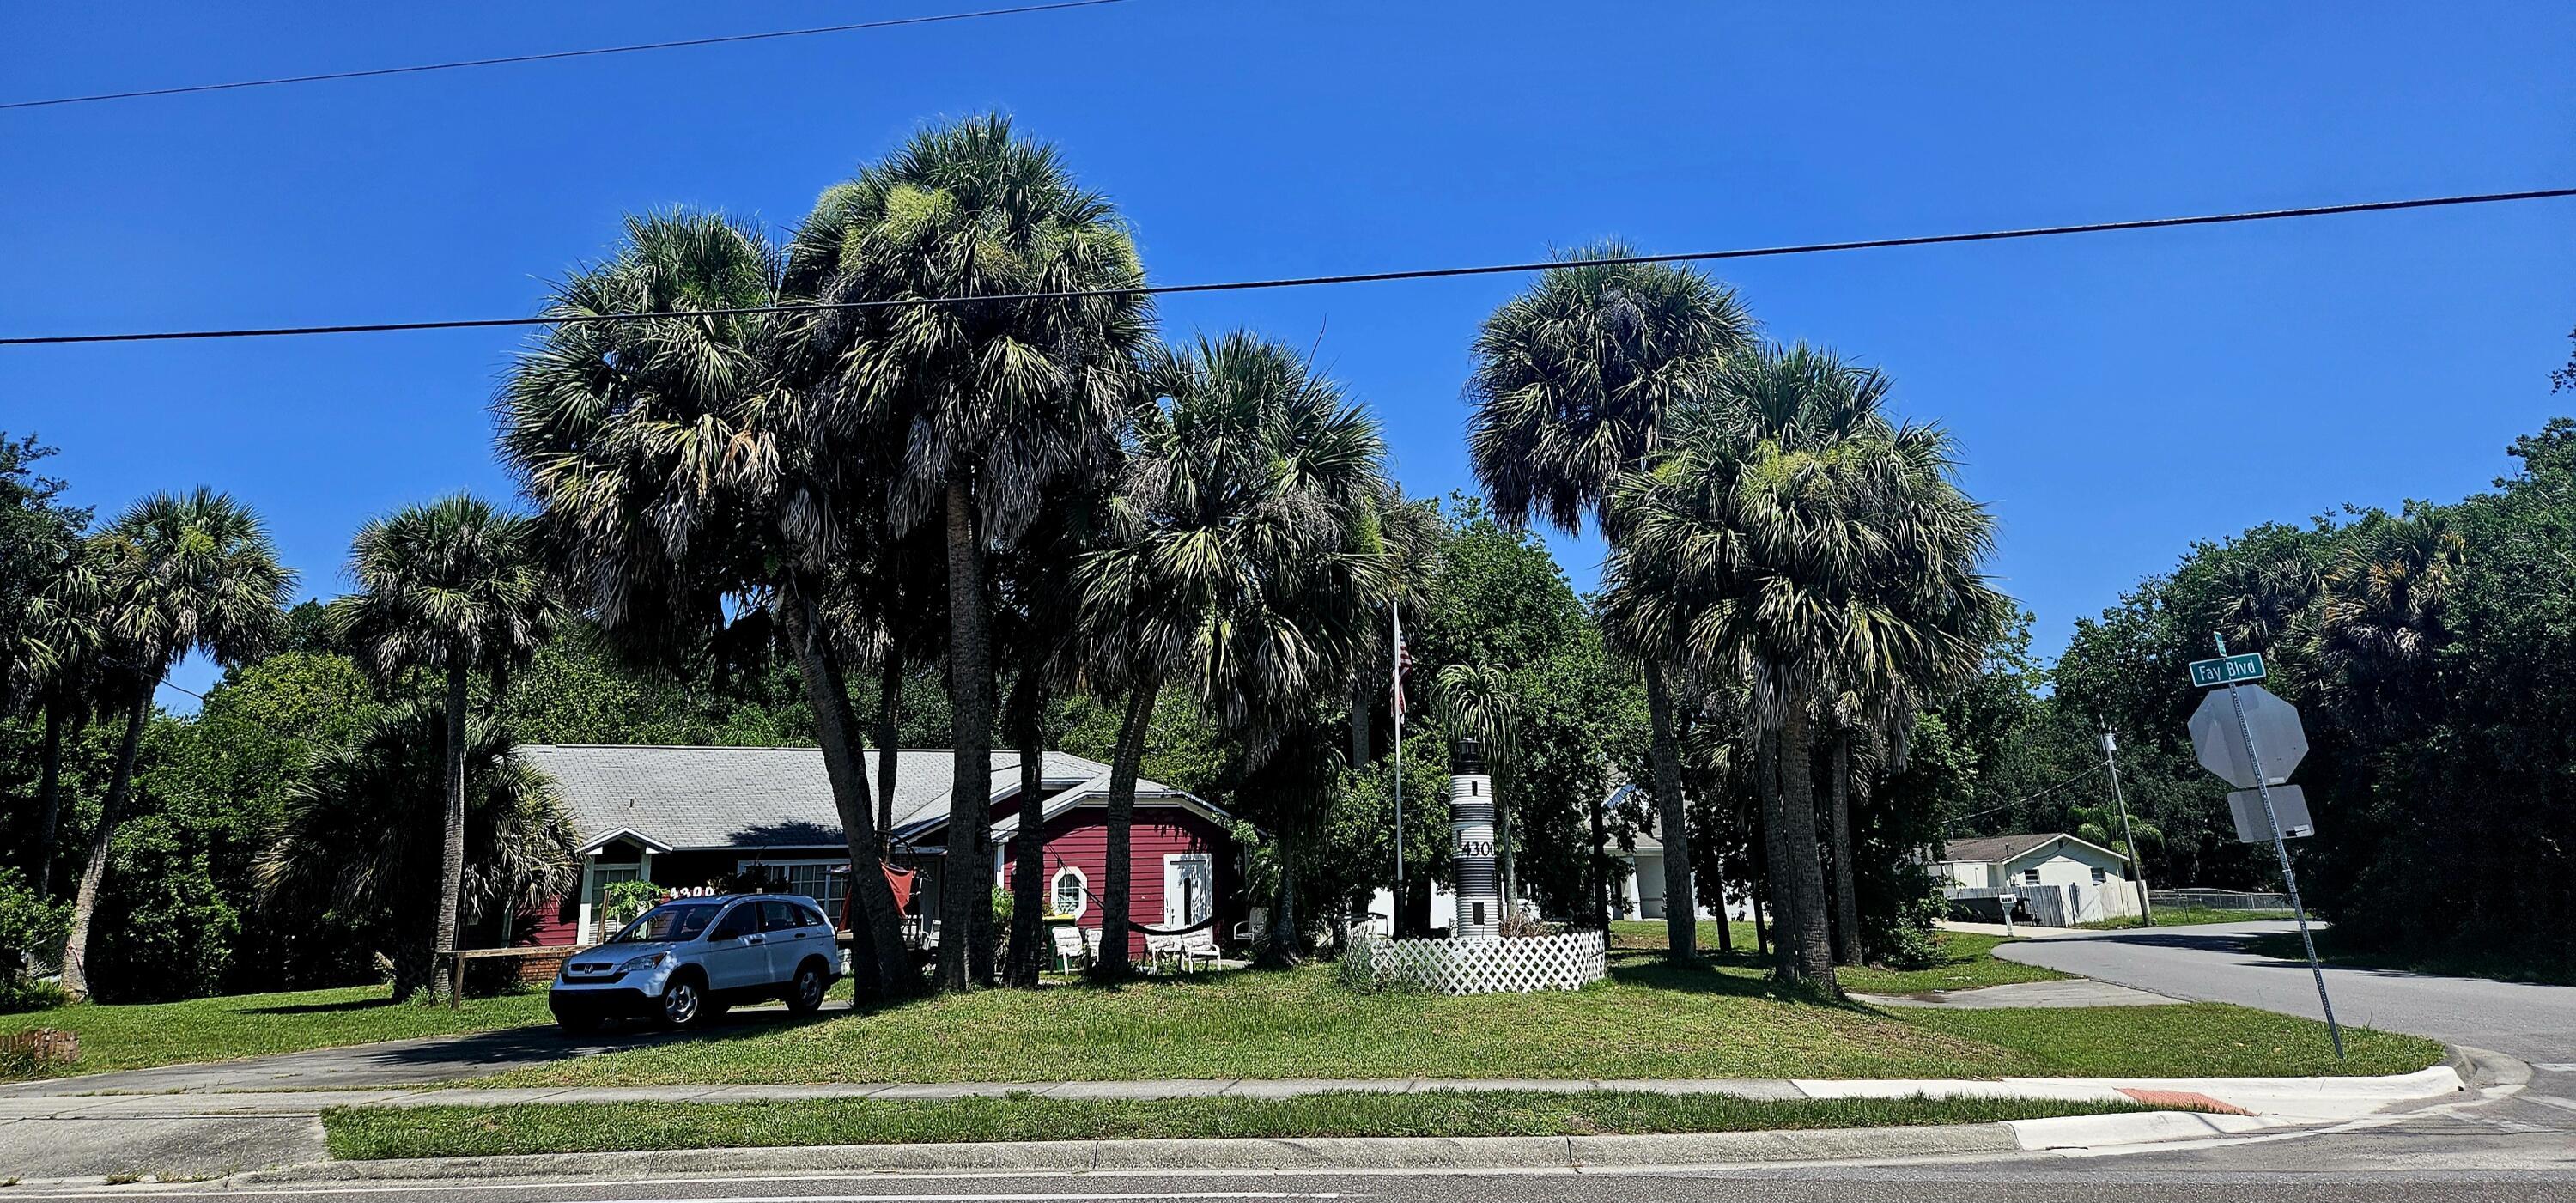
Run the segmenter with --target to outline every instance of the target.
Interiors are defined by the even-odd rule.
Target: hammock
[[[1131,931],[1147,935],[1160,936],[1182,935],[1213,927],[1218,921],[1212,906],[1210,917],[1193,924],[1171,927],[1156,927],[1143,924],[1130,919],[1129,926]],[[1082,886],[1083,894],[1105,911],[1105,900],[1086,884]],[[1062,857],[1054,857],[1055,867],[1059,870],[1065,867]]]

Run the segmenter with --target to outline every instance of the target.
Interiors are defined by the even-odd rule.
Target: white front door
[[[1206,854],[1175,854],[1164,857],[1164,910],[1162,927],[1185,927],[1206,921],[1213,913],[1213,870],[1211,857]]]

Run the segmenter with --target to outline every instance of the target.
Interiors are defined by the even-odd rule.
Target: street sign
[[[2261,752],[2262,764],[2272,784],[2282,784],[2310,749],[2296,708],[2259,686],[2235,686],[2232,691],[2241,696],[2245,723]],[[2239,789],[2253,788],[2257,783],[2229,690],[2212,690],[2190,717],[2188,727],[2200,764]]]
[[[2282,784],[2309,750],[2296,709],[2259,686],[2241,683],[2246,677],[2260,677],[2264,669],[2259,655],[2230,656],[2223,635],[2212,633],[2217,660],[2192,664],[2193,681],[2214,686],[2188,723],[2200,764],[2240,788],[2230,799],[2241,840],[2272,842],[2338,1062],[2345,1058],[2344,1043],[2312,936],[2286,840],[2290,834],[2312,834],[2302,790]]]
[[[2301,787],[2294,785],[2275,785],[2270,789],[2272,808],[2283,838],[2299,838],[2315,835],[2315,828]],[[2273,837],[2265,819],[2261,794],[2252,788],[2229,792],[2228,798],[2239,842],[2248,843],[2269,843]]]
[[[2265,663],[2260,653],[2248,653],[2194,662],[2189,665],[2192,684],[2197,687],[2208,687],[2263,679],[2267,675]]]

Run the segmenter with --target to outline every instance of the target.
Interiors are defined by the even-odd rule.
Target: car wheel
[[[785,1000],[790,1011],[799,1014],[811,1013],[819,1009],[829,985],[819,963],[809,961],[802,965],[788,987]]]
[[[657,1019],[664,1027],[679,1028],[695,1024],[704,1017],[707,1005],[703,988],[693,977],[675,977],[662,994]]]

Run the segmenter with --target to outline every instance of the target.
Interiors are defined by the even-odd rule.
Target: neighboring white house
[[[1943,857],[1928,863],[1950,901],[1970,904],[2011,892],[2033,921],[2050,926],[2066,926],[2140,914],[2139,888],[2127,877],[2127,861],[2117,852],[2063,832],[1947,840]]]
[[[1622,849],[1614,845],[1606,851],[1626,868],[1614,897],[1614,918],[1659,920],[1665,917],[1665,848],[1653,826],[1660,818],[1649,805],[1646,814],[1646,826],[1633,837],[1633,849]],[[1704,882],[1694,882],[1695,915],[1702,920],[1712,920],[1717,916],[1707,903],[1709,892]],[[1744,898],[1729,898],[1727,909],[1732,919],[1748,921],[1752,918],[1751,901]],[[1616,810],[1639,787],[1623,785],[1614,789],[1604,803],[1604,810]]]

